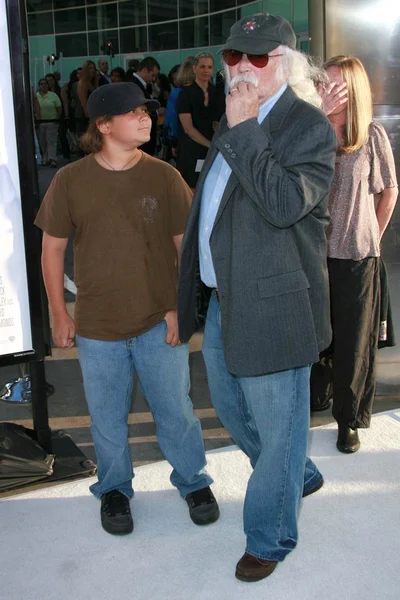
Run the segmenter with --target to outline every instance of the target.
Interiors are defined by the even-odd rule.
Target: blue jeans
[[[187,344],[173,347],[165,342],[167,323],[163,321],[137,337],[119,341],[99,341],[76,336],[85,392],[91,419],[91,429],[97,458],[98,480],[90,489],[97,498],[114,489],[119,490],[129,498],[133,496],[132,479],[134,475],[128,439],[128,417],[130,410],[134,373],[138,376],[143,393],[147,400],[155,422],[159,447],[172,466],[171,483],[177,487],[182,497],[212,483],[212,479],[204,470],[206,461],[200,421],[195,417],[189,394],[190,383],[189,368],[189,349]]]
[[[314,463],[306,457],[310,415],[309,390],[310,367],[308,366],[257,377],[237,377],[229,373],[225,364],[221,334],[221,319],[220,306],[213,293],[210,301],[204,334],[203,351],[212,401],[222,422],[235,442],[250,459],[253,471],[248,483],[244,507],[244,528],[247,539],[246,551],[256,557],[273,561],[282,561],[289,552],[295,548],[298,536],[297,521],[303,492],[312,489],[321,481],[322,477]]]

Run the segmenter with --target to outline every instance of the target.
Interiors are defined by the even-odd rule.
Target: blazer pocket
[[[307,289],[311,286],[304,271],[301,269],[296,271],[295,271],[260,279],[257,281],[258,285],[259,294],[261,298],[268,298],[282,295],[296,292]]]

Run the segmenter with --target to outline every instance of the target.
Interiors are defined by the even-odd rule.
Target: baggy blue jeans
[[[257,377],[237,377],[228,372],[224,359],[221,335],[221,316],[219,303],[212,293],[204,333],[203,351],[212,401],[220,419],[235,442],[250,459],[253,471],[248,483],[244,506],[244,529],[247,539],[246,551],[256,557],[273,561],[282,561],[289,552],[295,548],[298,536],[297,521],[303,492],[312,489],[321,481],[322,477],[314,463],[306,455],[310,418],[309,386],[310,366],[280,372]]]
[[[163,454],[172,466],[171,483],[177,487],[182,497],[212,483],[212,479],[204,470],[206,460],[200,420],[194,415],[189,393],[190,386],[189,363],[189,348],[187,344],[173,347],[165,342],[167,327],[166,322],[162,321],[147,332],[135,337],[119,341],[100,341],[76,336],[80,365],[82,370],[85,394],[91,419],[91,430],[97,458],[98,480],[90,489],[97,498],[114,489],[119,490],[129,498],[133,496],[132,479],[134,475],[128,437],[128,416],[130,411],[134,374],[138,376],[143,393],[147,400],[155,422],[158,444]]]

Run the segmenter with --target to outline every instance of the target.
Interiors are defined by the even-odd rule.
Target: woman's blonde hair
[[[328,60],[324,65],[324,69],[331,67],[338,67],[341,71],[344,80],[347,85],[348,97],[344,146],[341,150],[346,153],[351,153],[359,149],[368,141],[369,133],[369,128],[373,115],[372,93],[368,76],[360,60],[353,56],[338,55]]]
[[[190,85],[194,82],[193,62],[192,60],[188,60],[180,65],[177,75],[177,81],[179,85],[184,86]]]
[[[80,80],[83,83],[88,87],[91,85],[96,88],[98,84],[97,78],[98,79],[96,68],[96,66],[94,62],[90,60],[87,61],[83,63],[82,70]],[[90,71],[90,67],[92,64],[95,68],[95,71],[93,76],[91,78]]]
[[[105,116],[90,122],[87,130],[81,137],[79,141],[81,147],[84,152],[88,154],[101,152],[103,145],[103,137],[100,131],[97,124],[110,122],[112,120],[112,116]]]
[[[209,58],[212,59],[212,60],[214,64],[214,58],[212,54],[208,52],[199,52],[194,58],[193,62],[193,66],[197,66],[202,58],[203,59]]]

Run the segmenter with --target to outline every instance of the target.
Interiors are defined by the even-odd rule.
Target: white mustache
[[[235,76],[230,80],[229,85],[230,90],[237,87],[239,83],[243,82],[246,83],[250,83],[258,87],[259,83],[259,81],[257,77],[252,73],[242,73],[244,74],[239,74]]]

